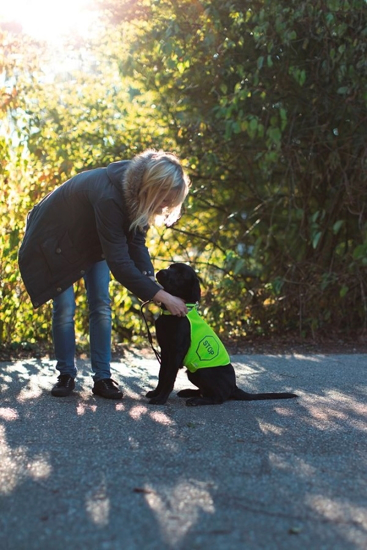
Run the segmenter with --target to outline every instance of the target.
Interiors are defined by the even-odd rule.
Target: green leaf
[[[237,260],[236,261],[233,271],[235,275],[238,275],[243,269],[246,263],[244,259],[242,258],[241,258]]]
[[[313,248],[316,249],[320,240],[321,236],[322,236],[322,232],[320,231],[318,232],[317,232],[313,238],[312,243]]]
[[[267,132],[266,132],[272,142],[277,145],[280,145],[282,135],[281,132],[280,128],[276,128],[270,127],[272,128],[268,128]]]
[[[258,123],[257,119],[256,118],[252,118],[250,122],[249,126],[251,129],[251,130],[255,131],[257,129]]]
[[[238,134],[242,131],[241,124],[240,122],[236,121],[235,121],[232,126],[232,131],[233,129],[234,134]]]
[[[287,124],[287,111],[283,108],[281,108],[279,112],[280,112],[281,122],[281,130],[283,131],[285,128]]]
[[[276,277],[272,282],[272,288],[273,290],[276,295],[279,295],[284,284],[284,282],[283,278],[279,277]]]
[[[367,255],[367,246],[366,244],[362,244],[357,246],[356,246],[353,252],[353,258],[357,260],[365,258]]]
[[[333,228],[333,232],[335,235],[337,234],[344,223],[344,220],[338,220],[338,221],[334,223]]]
[[[349,287],[345,285],[341,287],[339,294],[342,299],[348,292],[349,290]]]
[[[298,80],[300,85],[303,86],[304,82],[305,84],[306,76],[306,72],[307,71],[304,70],[300,71],[299,75],[299,79]]]

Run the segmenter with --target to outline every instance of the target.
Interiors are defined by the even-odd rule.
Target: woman
[[[147,228],[160,217],[168,226],[178,219],[181,207],[189,188],[189,180],[175,155],[160,151],[148,150],[129,161],[114,162],[106,167],[83,172],[73,177],[44,198],[28,215],[25,235],[19,251],[19,265],[22,277],[33,304],[37,308],[49,300],[53,299],[52,330],[57,367],[60,374],[51,394],[58,397],[67,396],[74,390],[77,371],[75,364],[75,334],[74,323],[75,303],[73,285],[79,278],[84,277],[89,308],[89,324],[91,359],[94,384],[93,393],[109,399],[122,399],[122,391],[111,378],[110,368],[111,348],[111,313],[109,291],[109,271],[123,285],[142,300],[152,300],[163,303],[173,315],[184,316],[187,310],[183,301],[167,293],[155,282],[153,266],[145,242]]]

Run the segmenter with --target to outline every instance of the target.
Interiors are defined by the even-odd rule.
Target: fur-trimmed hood
[[[107,168],[107,173],[110,180],[121,190],[124,197],[124,205],[127,211],[130,222],[135,219],[138,207],[138,196],[141,185],[142,178],[147,166],[148,162],[157,151],[149,150],[143,153],[138,155],[129,161],[119,161],[111,163]]]
[[[121,184],[126,206],[128,211],[130,220],[135,220],[138,208],[138,204],[139,202],[138,197],[141,186],[143,175],[147,167],[147,163],[157,152],[153,150],[148,150],[135,157],[129,162],[126,170],[121,180]]]

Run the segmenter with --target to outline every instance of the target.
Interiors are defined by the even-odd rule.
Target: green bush
[[[148,243],[157,267],[176,260],[189,261],[199,270],[204,284],[203,308],[210,321],[225,336],[295,332],[305,336],[364,330],[367,322],[366,277],[367,252],[365,123],[367,118],[366,46],[367,24],[364,0],[268,1],[219,0],[192,2],[188,0],[135,2],[135,10],[127,9],[130,3],[109,1],[105,36],[96,41],[79,70],[49,77],[38,46],[7,37],[6,74],[1,115],[8,128],[0,137],[1,152],[0,175],[4,199],[1,203],[1,341],[24,340],[36,341],[50,338],[50,305],[34,313],[19,276],[16,258],[27,210],[46,193],[77,172],[131,156],[149,146],[176,151],[182,157],[194,183],[182,219],[175,228],[152,230]],[[137,300],[113,281],[115,340],[131,340],[144,333]],[[79,284],[77,328],[81,341],[88,327],[84,292]],[[82,52],[74,47],[66,55],[78,57]]]

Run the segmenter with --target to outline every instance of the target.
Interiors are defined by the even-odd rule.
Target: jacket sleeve
[[[130,245],[124,230],[124,216],[120,205],[112,198],[106,197],[98,201],[94,206],[96,223],[99,238],[105,258],[114,277],[125,287],[144,301],[152,299],[155,294],[160,290],[160,286],[147,277],[148,271],[152,271],[151,275],[153,275],[153,268],[148,251],[145,245],[145,237],[141,233]]]
[[[134,262],[136,266],[144,275],[154,276],[154,268],[150,256],[149,252],[146,246],[146,233],[140,231],[136,231],[133,236],[128,242],[129,254],[131,258]]]

